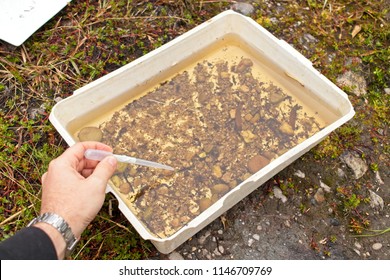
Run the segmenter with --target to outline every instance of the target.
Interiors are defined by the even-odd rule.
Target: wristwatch
[[[54,213],[45,213],[33,219],[27,226],[29,227],[40,222],[46,223],[52,226],[60,232],[60,233],[63,237],[66,243],[66,249],[65,256],[69,256],[75,247],[78,241],[78,240],[74,235],[70,227],[66,221],[60,216]]]

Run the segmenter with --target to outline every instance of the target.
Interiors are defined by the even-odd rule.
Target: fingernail
[[[109,164],[113,166],[114,167],[116,167],[117,163],[117,161],[115,157],[111,156],[109,156],[107,160]]]

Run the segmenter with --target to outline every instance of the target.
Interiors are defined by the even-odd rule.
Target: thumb
[[[106,186],[107,183],[110,178],[114,173],[116,169],[117,165],[117,160],[112,156],[107,156],[107,157],[102,160],[102,161],[98,163],[93,172],[88,178],[89,179],[98,180]]]

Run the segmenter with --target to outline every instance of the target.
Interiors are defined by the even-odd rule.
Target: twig
[[[2,226],[13,220],[13,219],[17,217],[21,214],[27,209],[31,208],[35,205],[32,204],[27,207],[21,210],[10,216],[6,219],[1,222],[0,225],[1,226]]]
[[[390,232],[390,227],[382,230],[370,230],[368,229],[365,231],[374,232],[373,234],[365,234],[355,235],[351,237],[373,237],[384,234],[388,232]]]
[[[99,218],[101,218],[106,221],[110,222],[123,229],[130,233],[134,233],[126,227],[110,219],[104,217],[100,215],[99,214]]]

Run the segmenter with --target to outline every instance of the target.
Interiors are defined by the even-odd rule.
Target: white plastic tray
[[[284,72],[286,76],[310,91],[311,96],[300,97],[314,100],[331,112],[334,116],[330,124],[303,142],[297,145],[273,161],[265,167],[244,181],[177,232],[168,238],[157,238],[150,233],[131,211],[111,187],[107,186],[107,191],[112,192],[117,198],[119,202],[119,208],[143,238],[151,241],[160,252],[169,253],[237,203],[253,191],[325,138],[328,134],[352,118],[354,114],[354,110],[345,93],[312,67],[312,63],[284,41],[276,38],[250,18],[232,11],[226,11],[159,48],[107,75],[77,90],[74,95],[63,100],[54,106],[50,116],[50,121],[69,145],[75,144],[75,140],[72,133],[79,126],[101,116],[106,111],[112,110],[134,97],[132,94],[139,92],[152,85],[156,77],[160,77],[169,69],[180,66],[181,62],[186,61],[195,55],[198,51],[203,49],[229,34],[237,35],[244,43],[249,45],[257,52],[268,59]]]

